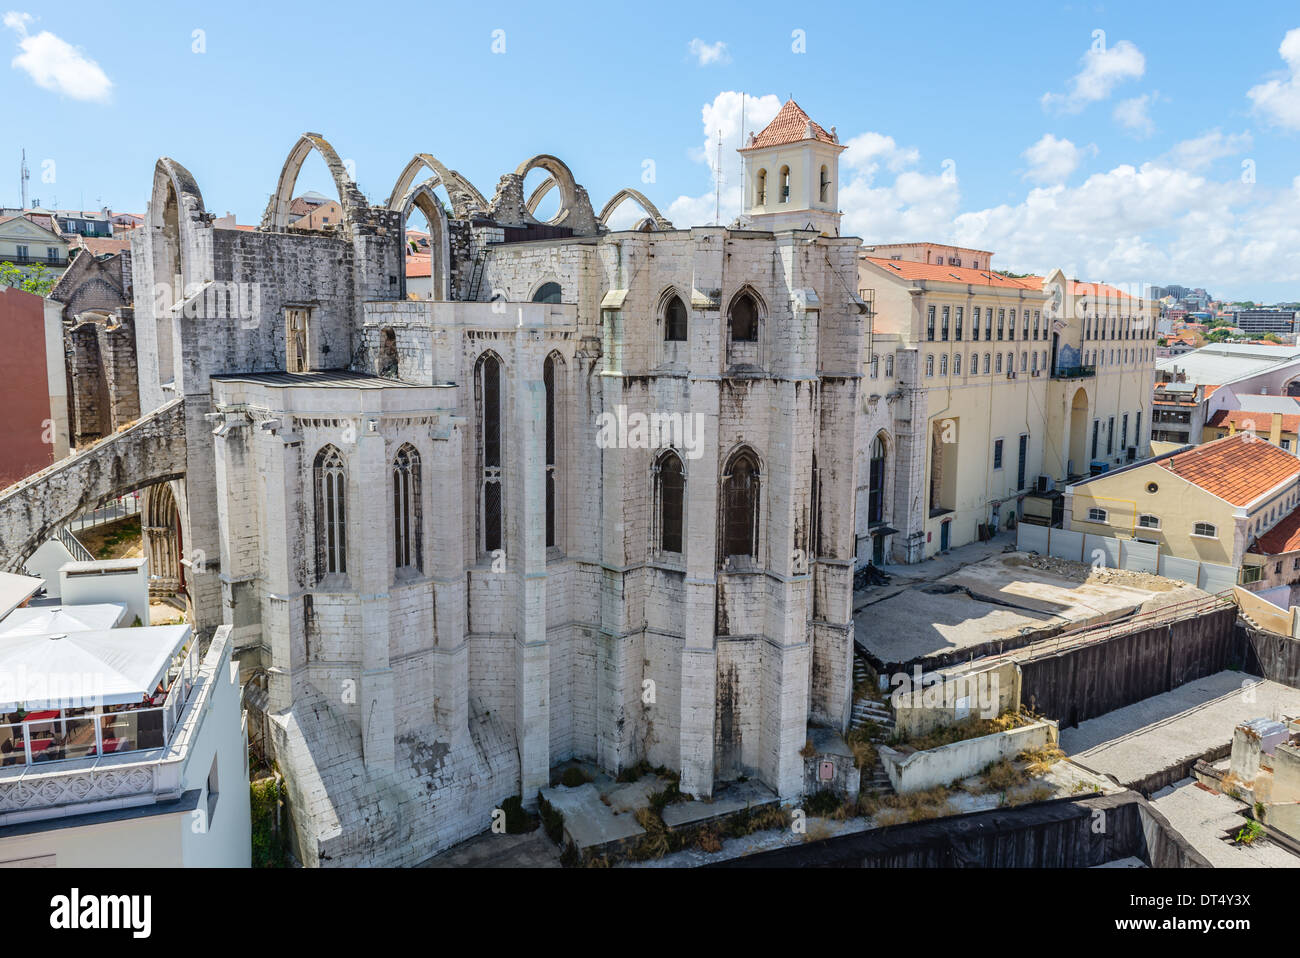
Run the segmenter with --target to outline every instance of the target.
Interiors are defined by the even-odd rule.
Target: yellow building
[[[1156,543],[1162,555],[1235,567],[1259,564],[1263,559],[1243,559],[1256,541],[1300,506],[1300,459],[1249,433],[1239,433],[1201,445],[1138,463],[1074,483],[1066,489],[1066,528],[1081,533]]]
[[[864,378],[867,391],[880,388],[892,415],[867,416],[859,448],[879,450],[858,471],[883,485],[883,495],[860,490],[859,502],[885,503],[872,517],[892,532],[890,559],[909,563],[978,539],[990,528],[1006,529],[1010,515],[1020,515],[1024,496],[1037,488],[1052,489],[1091,472],[1095,461],[1113,467],[1148,455],[1155,354],[1155,304],[1112,287],[1069,280],[1057,269],[1047,276],[1014,277],[989,270],[991,252],[936,244],[903,244],[866,249],[858,260],[861,295],[872,304],[873,325]],[[893,383],[881,380],[881,366],[897,373]],[[870,533],[859,515],[858,539]]]
[[[48,276],[57,281],[68,265],[68,243],[57,231],[51,215],[33,213],[31,214],[0,217],[0,262],[11,263],[27,271],[39,264],[45,267]]]

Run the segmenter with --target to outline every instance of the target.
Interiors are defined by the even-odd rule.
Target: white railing
[[[69,716],[59,713],[0,726],[0,767],[16,765],[42,765],[118,753],[156,749],[169,744],[195,683],[200,665],[197,637],[192,636],[187,648],[178,653],[168,671],[170,686],[163,703],[147,708],[118,709],[99,707],[85,714]]]

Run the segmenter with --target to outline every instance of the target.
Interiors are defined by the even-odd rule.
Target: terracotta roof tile
[[[406,257],[405,272],[406,277],[431,277],[431,256],[427,254],[410,254]]]
[[[1284,517],[1266,533],[1259,537],[1251,551],[1271,555],[1275,555],[1300,550],[1300,507]]]
[[[1041,282],[1036,284],[1024,279],[1014,279],[989,270],[921,263],[874,257],[865,257],[868,261],[904,279],[993,286],[1001,288],[1041,290]]]
[[[1159,461],[1161,466],[1206,491],[1236,506],[1245,506],[1288,479],[1300,474],[1300,459],[1257,437],[1239,433],[1203,444],[1193,449]]]
[[[742,150],[757,149],[794,143],[810,138],[806,135],[811,124],[812,138],[826,143],[838,145],[836,139],[809,116],[792,98],[786,102],[771,122],[749,143]]]
[[[1253,412],[1246,410],[1218,410],[1205,425],[1225,428],[1231,425],[1240,430],[1251,429],[1257,435],[1267,436],[1272,427],[1272,413],[1264,412]],[[1289,433],[1300,431],[1300,414],[1282,414],[1282,431]]]

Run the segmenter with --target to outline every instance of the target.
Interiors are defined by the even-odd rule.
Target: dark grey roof
[[[322,370],[303,373],[275,372],[214,375],[212,379],[216,381],[245,382],[277,387],[348,388],[427,388],[419,385],[348,370]]]

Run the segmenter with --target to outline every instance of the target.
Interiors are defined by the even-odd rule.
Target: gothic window
[[[682,462],[675,452],[669,450],[661,456],[655,466],[656,499],[658,511],[659,548],[662,553],[683,553],[685,472]]]
[[[422,566],[421,542],[422,538],[421,521],[421,472],[420,457],[417,450],[409,444],[403,444],[399,450],[393,465],[393,508],[395,559],[395,568],[420,570]]]
[[[758,342],[758,311],[757,306],[752,296],[748,292],[740,294],[733,302],[729,314],[729,320],[732,342]]]
[[[722,556],[724,560],[734,557],[758,558],[758,524],[760,500],[760,470],[754,453],[747,448],[742,448],[733,455],[722,478],[722,536]]]
[[[808,522],[808,537],[806,553],[807,561],[811,563],[816,560],[820,547],[819,537],[821,522],[821,478],[815,454],[812,459],[812,465],[810,495],[810,506]]]
[[[318,581],[328,575],[346,573],[346,473],[344,461],[338,449],[332,445],[326,445],[317,454],[314,461],[313,479],[315,491],[316,521],[315,525]]]
[[[878,433],[871,446],[869,467],[868,520],[869,525],[884,522],[884,491],[886,456],[886,448],[883,435]]]
[[[536,303],[553,304],[560,304],[561,300],[562,290],[560,284],[553,282],[546,282],[536,290],[532,298],[532,302]]]
[[[666,306],[664,315],[665,341],[684,342],[687,338],[687,311],[679,296],[673,295],[669,300]]]
[[[480,359],[476,386],[479,440],[479,545],[484,552],[491,553],[504,547],[503,543],[502,398],[501,367],[500,359],[488,352]]]

